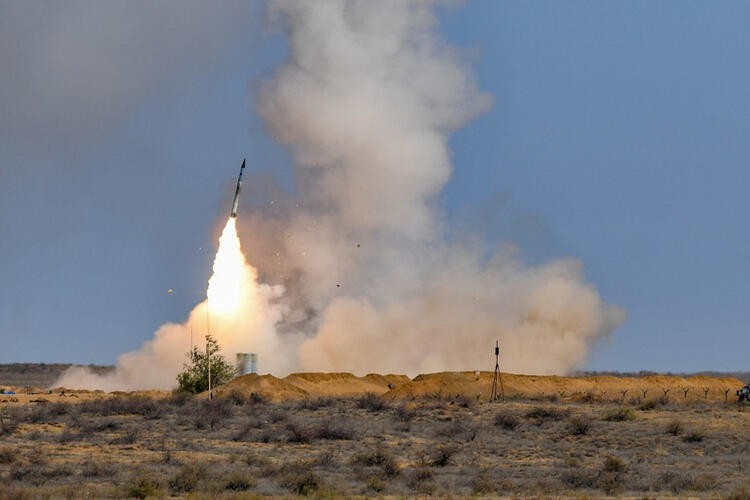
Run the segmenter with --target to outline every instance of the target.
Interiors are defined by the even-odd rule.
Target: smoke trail
[[[196,306],[184,324],[164,324],[155,334],[153,339],[145,343],[140,350],[123,354],[119,359],[114,373],[104,376],[96,375],[86,368],[71,368],[54,385],[63,387],[111,390],[158,389],[172,389],[176,384],[176,376],[182,366],[192,338],[194,345],[201,346],[206,332],[210,332],[218,341],[225,355],[230,358],[237,352],[255,352],[260,354],[266,370],[283,372],[290,370],[289,359],[271,355],[281,350],[273,325],[280,319],[281,308],[271,304],[282,292],[281,287],[258,284],[256,270],[247,263],[241,249],[235,226],[236,219],[230,217],[221,235],[207,292],[207,300]]]
[[[561,373],[583,365],[591,343],[606,336],[624,320],[624,310],[604,304],[594,289],[585,282],[579,262],[563,260],[536,267],[525,267],[511,254],[500,252],[484,263],[481,249],[446,242],[435,200],[451,175],[448,134],[488,108],[491,99],[477,89],[470,73],[452,49],[439,40],[432,2],[334,0],[314,3],[280,0],[271,2],[271,12],[284,22],[290,42],[290,58],[261,92],[258,106],[272,134],[291,148],[296,164],[300,208],[278,215],[256,213],[245,228],[263,236],[264,246],[252,255],[263,276],[285,284],[288,309],[279,328],[284,331],[302,331],[309,336],[299,350],[299,365],[306,370],[335,370],[413,373],[424,371],[471,369],[487,366],[487,352],[498,337],[504,346],[505,368],[516,372]]]

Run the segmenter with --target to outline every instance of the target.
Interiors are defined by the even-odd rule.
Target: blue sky
[[[628,320],[591,353],[588,369],[681,371],[746,369],[748,311],[750,238],[743,221],[750,208],[746,193],[750,95],[746,56],[750,43],[745,24],[750,6],[741,2],[513,2],[485,0],[439,9],[440,31],[473,68],[480,88],[494,97],[493,108],[451,137],[454,173],[440,200],[452,233],[470,225],[484,234],[489,246],[514,241],[530,263],[567,255],[582,260],[587,277],[606,301],[626,308]],[[139,39],[123,48],[107,28],[122,23],[121,2],[93,9],[100,29],[88,32],[75,29],[70,10],[91,8],[84,2],[46,9],[13,2],[0,4],[0,65],[0,80],[0,158],[0,361],[111,363],[124,351],[135,349],[166,321],[180,321],[204,295],[217,234],[227,211],[239,162],[247,155],[251,170],[265,170],[289,183],[289,155],[270,138],[254,108],[254,93],[285,57],[283,34],[265,29],[259,4],[221,3],[226,12],[195,15],[205,26],[190,22],[151,26],[142,19],[171,19],[169,6],[131,5]],[[37,25],[50,28],[41,42],[28,39]],[[86,52],[84,56],[47,54],[54,49]]]

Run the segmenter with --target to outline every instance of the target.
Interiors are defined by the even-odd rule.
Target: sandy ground
[[[474,399],[489,399],[494,376],[493,372],[443,372],[420,375],[412,379],[402,375],[381,375],[371,374],[361,377],[346,373],[308,373],[294,374],[282,379],[267,375],[246,375],[235,379],[218,391],[220,395],[237,391],[246,395],[255,393],[275,401],[279,401],[329,396],[349,396],[372,393],[396,400],[411,399],[422,397],[458,397]],[[718,401],[731,400],[735,397],[735,391],[745,384],[736,378],[722,378],[699,376],[685,378],[661,375],[644,377],[581,377],[533,376],[502,373],[499,378],[505,397],[531,397],[552,396],[565,400],[595,399],[609,401],[621,401],[636,397],[644,398],[666,397],[673,401]]]
[[[295,373],[284,378],[252,374],[238,377],[216,390],[219,396],[238,392],[246,396],[254,393],[275,402],[323,397],[349,397],[371,393],[393,400],[408,400],[422,397],[489,399],[494,376],[493,372],[445,372],[419,375],[413,379],[396,374],[356,376],[350,373]],[[503,395],[508,398],[553,397],[562,400],[579,400],[626,401],[633,398],[649,399],[666,396],[671,402],[716,401],[732,401],[736,396],[735,391],[745,384],[737,378],[700,376],[684,377],[661,375],[641,377],[616,377],[612,376],[580,377],[538,376],[501,373],[498,382]],[[24,404],[34,402],[80,401],[108,397],[105,392],[68,389],[45,390],[40,388],[29,389],[6,387],[17,394],[0,394],[0,404]],[[169,394],[164,391],[140,391],[134,394],[160,398]],[[110,393],[119,396],[125,393]]]

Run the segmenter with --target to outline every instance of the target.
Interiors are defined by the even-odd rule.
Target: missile
[[[236,186],[236,189],[233,201],[230,216],[231,217],[236,219],[239,200],[239,196],[241,188],[242,182],[242,177],[245,166],[245,159],[243,159],[238,179]]]

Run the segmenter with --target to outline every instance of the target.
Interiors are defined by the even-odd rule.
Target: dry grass
[[[169,496],[208,498],[249,495],[378,496],[461,496],[484,495],[593,497],[611,495],[638,497],[679,496],[748,498],[746,431],[750,414],[733,404],[703,403],[680,405],[657,400],[641,409],[625,408],[614,402],[530,400],[520,398],[494,403],[435,397],[396,402],[370,395],[357,398],[323,398],[297,402],[275,403],[237,393],[215,402],[181,396],[158,399],[122,396],[90,402],[1,406],[3,435],[0,442],[0,498],[79,497],[107,498]]]

